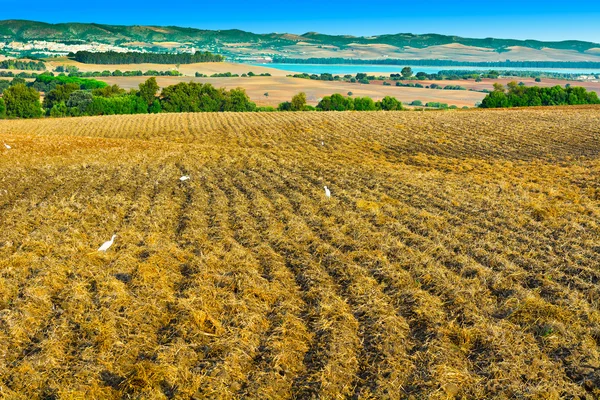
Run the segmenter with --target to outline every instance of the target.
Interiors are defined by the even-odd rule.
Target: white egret
[[[326,186],[324,186],[325,192],[326,197],[329,198],[331,197],[331,193],[328,187]]]
[[[11,149],[11,145],[10,147],[9,145],[5,143],[4,145],[6,149]]]
[[[324,141],[321,141],[321,146],[324,146]]]
[[[117,235],[113,235],[110,241],[105,242],[98,250],[100,252],[105,252],[112,246]]]
[[[184,181],[188,180],[191,178],[188,176],[183,176],[178,179],[183,182]]]

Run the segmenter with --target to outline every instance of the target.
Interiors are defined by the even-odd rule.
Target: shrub
[[[358,97],[354,99],[354,110],[359,111],[373,111],[377,109],[375,102],[369,97]]]
[[[377,102],[378,109],[384,110],[385,111],[389,111],[402,110],[402,103],[395,98],[390,96],[386,96],[379,102]]]
[[[302,111],[306,105],[306,95],[303,91],[293,97],[291,101],[291,111]]]
[[[292,103],[287,101],[279,104],[277,110],[280,111],[291,111],[292,109]]]
[[[278,110],[271,106],[261,106],[256,108],[255,111],[260,112],[273,112]]]
[[[317,106],[317,109],[323,111],[345,111],[354,109],[354,103],[353,99],[349,97],[345,98],[340,94],[337,93],[330,96],[326,96],[321,100]]]

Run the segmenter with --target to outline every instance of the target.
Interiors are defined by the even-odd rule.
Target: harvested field
[[[163,87],[189,81],[204,83],[209,83],[218,88],[223,87],[229,90],[234,88],[241,87],[245,89],[250,99],[258,105],[272,106],[277,107],[281,102],[290,101],[292,97],[300,92],[306,92],[308,104],[316,106],[322,97],[338,93],[346,96],[348,92],[352,92],[354,97],[368,96],[375,100],[380,100],[386,96],[392,96],[405,103],[409,103],[417,99],[425,102],[442,102],[450,105],[474,107],[476,103],[481,102],[486,95],[485,93],[457,90],[446,90],[385,86],[381,84],[364,84],[344,82],[310,80],[306,79],[274,76],[272,77],[232,78],[202,78],[180,77],[156,77],[158,84]],[[98,79],[106,82],[111,85],[116,84],[125,89],[137,88],[149,77],[102,77]],[[268,97],[263,95],[268,92]]]
[[[0,395],[7,399],[145,398],[260,398],[524,398],[529,399],[596,398],[600,397],[600,183],[600,108],[594,107],[446,112],[176,114],[0,121],[0,148]],[[116,232],[117,240],[105,254],[95,250]],[[332,190],[330,200],[323,195],[325,184]]]
[[[207,75],[211,75],[215,73],[222,73],[229,72],[240,75],[251,71],[257,74],[265,73],[269,73],[274,76],[284,76],[290,72],[277,69],[260,66],[253,66],[246,64],[223,62],[214,62],[186,64],[181,64],[178,69],[176,64],[155,64],[151,63],[135,64],[118,64],[114,65],[104,64],[87,64],[63,57],[47,61],[48,68],[52,70],[59,66],[76,66],[81,72],[90,72],[103,71],[107,70],[113,72],[116,70],[125,71],[133,71],[140,70],[144,72],[151,70],[160,71],[177,70],[185,76],[195,76],[196,71]]]

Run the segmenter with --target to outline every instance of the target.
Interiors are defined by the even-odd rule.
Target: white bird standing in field
[[[331,197],[331,193],[328,187],[326,186],[324,186],[325,194],[327,198],[330,198]]]
[[[117,235],[113,235],[110,241],[105,242],[98,250],[100,252],[105,252],[112,246]]]
[[[4,143],[5,148],[7,149],[11,149],[11,146],[7,145],[9,144]]]
[[[188,180],[191,178],[188,176],[183,176],[178,179],[183,182],[184,181]]]

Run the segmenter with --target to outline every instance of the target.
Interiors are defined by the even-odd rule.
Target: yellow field
[[[317,398],[598,398],[600,394],[600,184],[600,107],[488,111],[442,112],[171,114],[0,122],[0,150],[0,399]],[[115,244],[104,254],[95,250],[115,233]],[[331,189],[331,199],[324,197],[324,185]]]
[[[196,71],[210,76],[215,73],[220,73],[229,72],[240,75],[251,71],[256,74],[269,73],[274,76],[285,76],[291,72],[272,68],[235,63],[225,62],[182,64],[177,69],[176,64],[154,64],[150,63],[136,64],[120,64],[116,65],[98,64],[87,64],[78,62],[65,57],[46,61],[48,70],[54,70],[56,67],[65,65],[78,67],[81,72],[94,72],[107,70],[112,72],[116,70],[125,71],[134,71],[141,70],[143,73],[149,70],[162,71],[177,70],[186,76],[195,76]]]
[[[442,102],[450,105],[474,107],[476,103],[481,102],[486,95],[485,93],[460,90],[443,90],[419,88],[384,86],[380,84],[363,84],[344,82],[311,80],[305,79],[274,76],[272,77],[232,78],[202,78],[180,77],[156,77],[158,84],[163,87],[189,81],[204,83],[209,83],[218,88],[224,87],[228,90],[239,87],[244,88],[251,100],[260,106],[264,105],[277,107],[281,102],[290,101],[293,96],[301,92],[307,93],[307,103],[316,106],[323,97],[338,93],[346,96],[348,92],[352,92],[354,97],[370,97],[376,101],[388,96],[392,96],[407,104],[415,100],[420,100],[425,104],[429,102]],[[125,89],[136,89],[149,77],[104,77],[99,79],[111,85],[116,84]],[[263,94],[269,93],[268,97]]]

